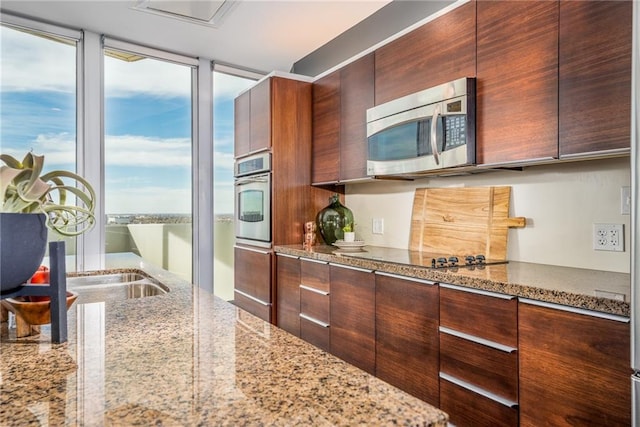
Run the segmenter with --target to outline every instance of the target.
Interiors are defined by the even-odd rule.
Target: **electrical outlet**
[[[384,222],[383,218],[373,218],[372,225],[372,233],[375,234],[383,234],[384,230]]]
[[[593,224],[593,250],[624,252],[624,241],[623,224]]]

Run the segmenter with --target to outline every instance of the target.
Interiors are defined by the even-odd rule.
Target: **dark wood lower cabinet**
[[[276,293],[277,309],[276,314],[277,318],[276,325],[290,333],[296,336],[300,336],[300,293],[299,289],[300,279],[300,260],[296,257],[291,256],[284,254],[277,254],[276,259]]]
[[[389,383],[435,406],[439,406],[438,362],[439,358],[438,327],[439,318],[438,287],[431,282],[394,276],[376,272],[376,292],[375,296],[376,312],[376,376]]]
[[[272,272],[271,268],[273,251],[255,248],[236,246],[234,249],[234,262],[236,266],[234,270],[234,304],[260,318],[268,322],[272,322],[272,295],[271,284]]]
[[[520,417],[522,426],[539,426],[543,425],[564,426],[631,426],[630,345],[630,326],[627,319],[601,318],[599,313],[586,313],[572,312],[550,306],[542,306],[520,302],[519,308],[520,394]]]
[[[371,374],[375,374],[375,277],[373,271],[331,264],[330,269],[331,282],[330,305],[330,352],[340,358]]]
[[[441,391],[440,404],[440,409],[450,414],[456,414],[455,419],[449,420],[457,427],[462,427],[466,426],[473,427],[513,427],[518,425],[518,409],[496,401],[444,379],[441,379],[440,384]],[[538,425],[554,425],[542,423]]]

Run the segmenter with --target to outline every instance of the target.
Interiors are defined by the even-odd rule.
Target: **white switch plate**
[[[383,234],[384,230],[384,219],[382,218],[373,218],[372,223],[372,233],[375,234]]]
[[[630,187],[628,186],[625,186],[621,187],[621,214],[625,215],[629,215],[630,214],[631,202],[631,194]]]
[[[593,223],[593,250],[624,252],[624,239],[623,224],[597,224]]]

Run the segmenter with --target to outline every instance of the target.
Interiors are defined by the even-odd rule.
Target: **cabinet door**
[[[344,67],[341,71],[341,89],[340,93],[341,111],[340,134],[340,180],[345,181],[367,177],[366,169],[367,153],[366,122],[366,110],[374,106],[374,54],[372,53]]]
[[[300,261],[297,257],[293,257],[283,254],[277,254],[276,259],[276,269],[277,273],[276,277],[277,289],[276,295],[277,304],[276,308],[277,326],[287,331],[296,336],[300,336],[300,293],[299,289],[300,279]]]
[[[234,262],[235,290],[234,303],[238,306],[266,321],[271,321],[271,264],[272,252],[256,249],[237,246],[234,249]]]
[[[271,145],[271,83],[272,79],[265,79],[251,89],[250,106],[251,104],[251,152],[269,148]]]
[[[431,282],[400,278],[378,273],[376,277],[376,291],[375,295],[376,313],[376,376],[393,385],[435,406],[439,406],[438,364],[439,358],[438,329],[439,310],[438,303],[438,287]]]
[[[375,103],[378,105],[408,94],[463,77],[474,77],[476,72],[476,23],[475,2],[469,2],[391,42],[375,51]]]
[[[476,155],[478,164],[505,163],[558,157],[558,3],[553,1],[478,1],[477,6],[477,104]]]
[[[630,148],[631,58],[632,24],[632,1],[566,1],[560,1],[559,58],[560,132],[560,156]]]
[[[250,91],[246,91],[237,97],[234,101],[234,153],[235,157],[243,156],[249,153],[251,149],[250,145],[251,137],[250,101]]]
[[[330,303],[330,352],[340,358],[371,374],[375,374],[375,277],[371,271],[336,265],[330,265],[331,284]]]
[[[522,426],[559,425],[573,425],[626,426],[631,425],[630,348],[630,326],[627,318],[620,321],[552,308],[520,303],[519,310],[520,390],[520,417]]]
[[[340,164],[340,71],[336,71],[320,79],[313,84],[313,128],[312,171],[312,184],[335,183],[339,181]]]

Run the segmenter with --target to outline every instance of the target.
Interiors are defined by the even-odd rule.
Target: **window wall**
[[[213,92],[214,108],[213,112],[214,146],[213,164],[214,168],[214,271],[214,294],[225,300],[233,300],[234,277],[233,273],[234,269],[233,248],[235,243],[234,222],[234,181],[233,173],[234,151],[234,100],[237,95],[255,84],[256,79],[213,71]]]
[[[104,61],[104,193],[106,222],[106,252],[132,252],[188,280],[192,281],[192,161],[192,67],[141,55],[133,55],[106,47]]]
[[[76,171],[76,106],[77,48],[81,34],[61,29],[59,33],[49,25],[29,29],[4,23],[0,27],[1,48],[0,53],[1,70],[0,75],[0,152],[14,157],[21,161],[27,152],[45,156],[44,172],[61,169]],[[48,240],[65,240],[67,253],[73,258],[76,238],[64,238],[50,231]],[[69,267],[73,268],[74,262],[71,258]]]

